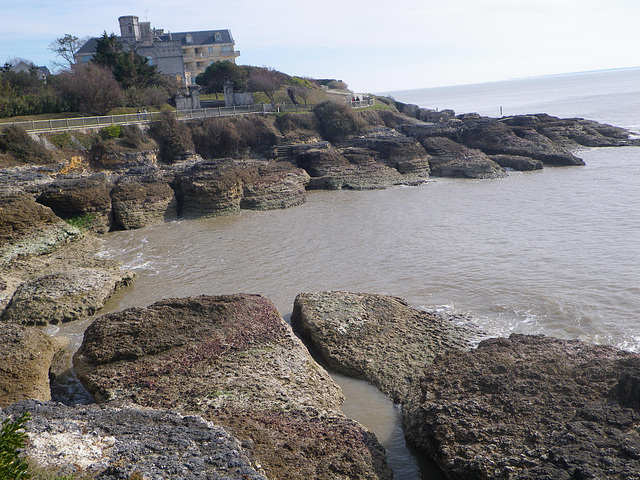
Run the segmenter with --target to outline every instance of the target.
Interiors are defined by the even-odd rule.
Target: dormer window
[[[185,42],[188,44],[192,44],[193,42],[193,37],[189,34],[188,33],[185,37]]]
[[[216,42],[220,42],[222,41],[222,37],[220,33],[216,33],[215,36],[215,40]]]

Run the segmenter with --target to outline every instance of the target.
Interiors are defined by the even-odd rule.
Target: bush
[[[146,143],[146,139],[144,134],[140,128],[136,125],[126,125],[122,127],[121,138],[121,143],[123,147],[134,149],[139,149]]]
[[[51,143],[55,146],[60,149],[71,149],[75,148],[75,145],[72,136],[69,132],[61,132],[50,135],[48,138]]]
[[[29,135],[23,128],[16,126],[10,126],[0,131],[0,152],[10,154],[18,161],[26,163],[28,162],[37,163],[48,163],[51,159],[51,154],[47,151],[43,145],[33,139]]]
[[[105,127],[100,130],[100,137],[106,140],[115,138],[119,138],[122,136],[123,130],[121,125],[110,125]]]
[[[186,125],[178,121],[171,111],[165,111],[161,113],[160,120],[151,123],[149,133],[158,143],[160,148],[160,155],[163,160],[168,163],[173,163],[188,154],[194,151],[194,144],[191,133]]]
[[[354,134],[364,127],[363,121],[357,117],[348,105],[331,101],[326,101],[314,107],[313,111],[319,123],[324,138],[332,143],[343,139],[348,135]]]
[[[18,456],[21,450],[25,447],[26,441],[26,423],[30,418],[29,413],[24,413],[17,419],[13,421],[9,419],[3,421],[0,431],[0,479],[6,479],[17,480],[30,478],[28,471],[28,465],[23,459]]]

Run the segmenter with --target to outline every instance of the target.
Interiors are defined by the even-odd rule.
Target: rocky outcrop
[[[3,314],[1,320],[26,325],[40,325],[55,324],[83,319],[94,314],[103,307],[105,303],[114,292],[123,287],[132,283],[134,276],[132,272],[91,268],[74,268],[36,277],[23,283],[17,288]]]
[[[372,433],[339,413],[343,395],[327,373],[317,364],[268,300],[255,294],[163,300],[146,308],[133,308],[100,317],[86,330],[83,343],[74,358],[74,365],[81,381],[99,402],[113,404],[128,402],[155,408],[171,408],[181,412],[195,412],[230,429],[248,448],[253,459],[262,465],[268,477],[287,479],[340,479],[391,478],[391,473],[384,460],[384,452]]]
[[[469,324],[469,319],[413,309],[401,298],[383,295],[341,292],[302,293],[296,297],[291,322],[295,331],[316,350],[331,369],[349,376],[366,380],[375,385],[395,402],[402,402],[419,380],[422,370],[437,355],[452,349],[469,348],[471,339],[476,338],[480,333]]]
[[[408,181],[423,180],[429,177],[430,170],[429,165],[429,156],[422,146],[414,139],[401,134],[390,128],[378,128],[364,135],[351,137],[340,145],[341,148],[350,147],[358,149],[379,163],[395,169],[406,177]],[[342,153],[348,158],[347,153]]]
[[[0,411],[0,418],[15,418],[26,412],[32,417],[27,424],[28,443],[24,453],[40,466],[57,475],[108,480],[142,478],[188,479],[269,480],[260,471],[260,465],[252,465],[241,443],[221,427],[198,416],[185,416],[174,412],[135,408],[110,408],[91,406],[69,407],[61,404],[24,401]]]
[[[110,194],[111,186],[105,174],[96,174],[89,177],[65,178],[57,180],[46,186],[38,197],[37,202],[49,207],[60,217],[64,219],[82,218],[86,228],[99,233],[107,233],[111,224],[111,201]]]
[[[0,408],[25,399],[50,400],[51,396],[49,381],[49,374],[55,357],[63,354],[66,349],[66,340],[58,337],[50,337],[38,329],[4,323],[0,323],[0,385]]]
[[[304,170],[297,168],[286,162],[272,162],[268,164],[259,166],[258,171],[259,178],[255,182],[243,185],[243,196],[240,202],[240,209],[261,210],[267,210],[287,208],[303,204],[306,200],[305,188],[309,181],[309,176]]]
[[[113,230],[125,230],[136,229],[177,218],[177,207],[173,189],[170,186],[170,179],[165,177],[156,169],[141,169],[132,171],[118,179],[111,193],[113,213]]]
[[[535,478],[572,479],[603,478],[620,480],[640,477],[640,435],[637,428],[640,417],[637,396],[640,373],[640,356],[610,347],[589,345],[578,341],[568,341],[537,336],[514,335],[510,337],[485,340],[475,350],[443,354],[427,367],[417,389],[403,408],[403,420],[406,435],[415,445],[435,458],[449,478],[492,479],[531,479]]]
[[[469,148],[453,141],[445,137],[423,137],[420,141],[425,149],[430,155],[430,163],[432,174],[436,176],[459,178],[483,179],[500,178],[506,176],[505,170],[480,150]]]
[[[266,162],[254,160],[243,161],[224,159],[222,160],[200,162],[183,172],[177,174],[172,185],[176,193],[180,217],[192,218],[221,215],[238,212],[241,208],[260,209],[283,208],[300,204],[307,200],[303,190],[309,177],[301,170],[287,165],[271,165]]]
[[[49,208],[36,203],[31,196],[24,194],[13,194],[15,195],[0,196],[0,268],[18,258],[30,255],[41,255],[52,251],[80,235],[80,231],[60,219]]]
[[[347,143],[344,148],[336,148],[327,141],[311,144],[297,145],[290,147],[289,152],[280,160],[289,161],[308,172],[310,178],[308,189],[327,189],[332,190],[347,189],[358,190],[381,189],[394,185],[403,184],[428,177],[424,161],[419,162],[415,157],[408,157],[402,166],[409,172],[413,169],[415,174],[405,176],[396,169],[379,162],[373,156],[378,154],[368,148],[351,146]]]
[[[629,130],[589,120],[578,118],[563,119],[545,114],[536,114],[534,115],[523,115],[504,118],[501,122],[511,127],[516,135],[526,138],[536,139],[533,132],[548,138],[555,144],[565,149],[574,150],[584,147],[613,147],[631,145],[637,143],[630,138]]]

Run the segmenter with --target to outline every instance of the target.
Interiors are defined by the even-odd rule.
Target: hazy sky
[[[67,33],[80,37],[101,35],[104,31],[119,34],[118,16],[136,15],[154,27],[176,32],[229,28],[241,54],[236,63],[272,67],[292,75],[342,79],[358,92],[377,92],[447,85],[476,83],[550,74],[638,66],[640,0],[403,0],[375,2],[369,0],[325,0],[318,2],[295,0],[239,0],[214,2],[202,0],[0,0],[0,61],[15,57],[27,58],[39,65],[51,65],[55,57],[47,47],[51,42]]]

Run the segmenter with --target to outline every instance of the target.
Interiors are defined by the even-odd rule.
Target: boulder
[[[54,357],[61,355],[66,351],[66,340],[58,337],[51,338],[38,329],[0,322],[0,367],[0,408],[25,399],[34,399],[46,401],[51,399],[49,376]]]
[[[348,376],[363,379],[375,385],[395,402],[402,402],[419,380],[422,370],[437,355],[452,349],[470,348],[470,341],[479,335],[478,331],[469,325],[468,320],[458,316],[454,317],[410,308],[404,300],[394,296],[343,292],[302,293],[296,297],[291,322],[294,329],[321,357],[331,369]]]
[[[174,219],[177,217],[177,207],[173,189],[170,186],[170,180],[162,175],[155,169],[142,169],[132,171],[121,177],[116,183],[111,193],[113,213],[113,222],[115,230],[125,230],[136,229]]]
[[[288,162],[273,162],[258,167],[258,179],[243,186],[243,196],[240,202],[240,209],[265,210],[288,208],[302,204],[306,201],[305,186],[309,183],[310,176],[302,169],[296,168]]]
[[[39,255],[51,252],[60,246],[81,235],[80,231],[65,222],[55,215],[50,208],[36,203],[31,196],[27,195],[16,194],[14,195],[0,196],[0,267],[4,266],[18,258],[30,255]]]
[[[189,479],[268,480],[260,471],[260,465],[252,465],[241,443],[221,427],[198,416],[186,416],[171,411],[135,408],[109,408],[92,405],[71,407],[60,404],[24,401],[0,411],[0,418],[16,418],[24,413],[30,413],[31,419],[27,424],[28,441],[24,453],[34,462],[59,476],[108,480],[143,478]]]
[[[537,336],[514,335],[510,337],[485,340],[476,349],[466,352],[449,352],[437,357],[426,369],[417,388],[403,407],[403,422],[408,439],[438,462],[449,478],[518,479],[582,479],[593,478],[621,479],[640,478],[640,435],[637,426],[640,419],[634,379],[640,378],[640,356],[610,347]]]
[[[74,357],[74,365],[80,380],[100,403],[117,404],[128,402],[155,408],[170,408],[180,412],[197,412],[204,417],[230,429],[248,447],[252,460],[260,462],[269,478],[298,479],[347,479],[392,478],[384,457],[384,451],[372,433],[339,412],[343,397],[340,389],[314,360],[281,317],[270,301],[257,295],[235,295],[162,300],[146,308],[132,308],[100,317],[87,328],[82,345]]]
[[[95,314],[115,291],[131,283],[134,277],[133,272],[78,267],[78,268],[59,271],[36,277],[20,285],[16,290],[9,304],[1,317],[3,321],[27,325],[40,325],[55,324],[83,319]]]
[[[50,208],[60,217],[64,219],[73,219],[83,223],[85,227],[98,233],[105,233],[109,231],[111,223],[111,201],[110,194],[111,186],[106,176],[102,174],[95,174],[88,177],[72,177],[59,179],[46,186],[38,197],[37,202]]]

